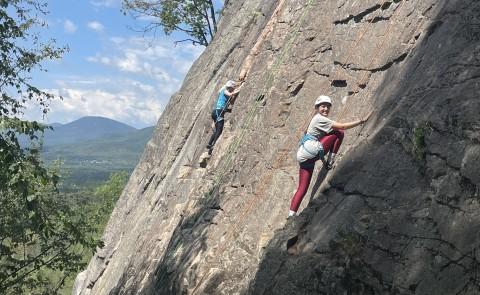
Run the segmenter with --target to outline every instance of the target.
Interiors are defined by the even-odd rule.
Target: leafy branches
[[[45,72],[40,63],[45,60],[56,59],[60,58],[67,49],[66,47],[61,48],[55,47],[54,40],[42,40],[39,31],[47,25],[38,15],[46,15],[46,3],[32,0],[0,0],[0,78],[1,76],[0,87],[1,96],[0,103],[0,116],[15,116],[19,114],[26,105],[27,101],[36,101],[41,107],[45,114],[48,109],[48,102],[55,97],[52,95],[39,89],[30,83],[30,74],[32,70],[37,69]]]
[[[161,26],[165,34],[169,35],[175,31],[180,31],[191,37],[183,40],[175,41],[178,42],[190,41],[195,45],[199,45],[208,46],[217,30],[217,18],[215,8],[212,0],[123,0],[123,8],[124,12],[130,11],[135,18],[149,19],[150,23],[142,29],[145,32],[154,31]]]
[[[42,18],[47,12],[46,2],[39,0],[0,0],[0,174],[0,288],[3,294],[32,294],[33,290],[45,290],[44,286],[49,279],[39,276],[40,270],[48,269],[61,271],[65,274],[74,274],[84,265],[79,247],[93,250],[97,244],[92,235],[93,227],[81,212],[74,212],[57,189],[59,178],[57,171],[45,168],[39,157],[39,146],[37,134],[43,132],[48,127],[33,121],[24,120],[21,116],[26,107],[36,104],[46,113],[50,102],[54,96],[32,85],[30,75],[33,70],[46,71],[40,64],[46,60],[60,58],[67,48],[56,48],[54,40],[42,40],[41,31],[46,25]],[[24,148],[19,141],[19,135],[31,144],[29,148]]]
[[[63,196],[59,194],[56,188],[58,177],[55,171],[50,171],[41,167],[41,163],[35,155],[31,154],[28,158],[11,157],[12,162],[2,157],[2,164],[9,163],[0,173],[0,179],[5,180],[5,186],[0,187],[0,222],[2,226],[0,230],[0,289],[13,294],[20,294],[28,292],[40,283],[33,274],[43,269],[61,270],[65,273],[76,273],[83,265],[81,252],[74,246],[79,245],[92,250],[97,246],[92,234],[93,226],[83,214],[70,208]]]

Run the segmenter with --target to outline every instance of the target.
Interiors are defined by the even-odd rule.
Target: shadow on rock
[[[196,285],[198,280],[197,276],[195,260],[200,256],[205,253],[207,249],[206,240],[206,233],[212,224],[212,220],[219,211],[223,210],[219,205],[219,195],[218,191],[214,189],[205,196],[197,207],[195,213],[184,217],[179,224],[174,232],[161,262],[155,271],[153,288],[147,290],[146,294],[181,294],[191,287]]]
[[[336,170],[328,189],[318,195],[319,182],[312,193],[319,196],[313,199],[297,221],[276,232],[266,249],[258,270],[246,293],[251,294],[480,294],[480,201],[480,160],[480,102],[478,98],[480,78],[480,2],[471,0],[453,1],[437,1],[435,7],[437,14],[421,37],[412,52],[407,52],[399,67],[388,72],[376,95],[376,118],[368,124],[372,135],[346,155]]]

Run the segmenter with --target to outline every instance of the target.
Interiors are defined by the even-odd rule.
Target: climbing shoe
[[[333,168],[335,161],[333,160],[332,160],[328,161],[328,162],[325,167],[326,167],[327,171],[328,170],[334,169]]]
[[[332,168],[327,161],[323,160],[322,159],[323,166],[326,170],[330,170]]]
[[[333,168],[336,156],[336,154],[334,153],[330,153],[327,161],[326,162],[326,166],[324,162],[325,167],[327,170],[331,170]]]
[[[331,170],[333,167],[333,163],[327,163],[325,167],[327,170]]]
[[[296,217],[297,213],[295,211],[289,210],[289,211],[288,215],[286,219],[288,220],[289,219],[294,219]]]

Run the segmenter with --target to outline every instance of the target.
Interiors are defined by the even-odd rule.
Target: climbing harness
[[[311,157],[311,158],[315,158],[319,155],[322,160],[324,159],[324,152],[322,146],[319,142],[318,138],[310,134],[306,133],[301,139],[299,143],[299,148],[303,148],[303,150],[307,152]],[[318,147],[314,150],[313,151],[308,149],[306,145],[308,141],[316,142]]]
[[[225,120],[224,116],[227,111],[228,113],[228,108],[233,97],[237,95],[237,93],[231,95],[227,97],[225,94],[226,87],[222,87],[219,92],[215,108],[212,112],[211,116],[214,122],[214,127],[211,128],[213,132],[207,146],[208,151],[208,155],[211,155],[213,147],[220,136],[223,130],[223,125]],[[203,162],[208,159],[205,158],[200,161]],[[234,81],[228,81],[227,84],[231,82],[232,83]],[[206,163],[203,164],[206,166]]]

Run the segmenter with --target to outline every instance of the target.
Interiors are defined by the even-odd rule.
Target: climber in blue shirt
[[[229,105],[234,103],[236,96],[239,92],[243,84],[242,83],[239,87],[237,82],[230,80],[225,85],[219,92],[215,107],[211,115],[215,125],[215,129],[207,145],[209,155],[212,153],[213,147],[220,136],[223,130],[224,124],[224,113],[226,112]]]

